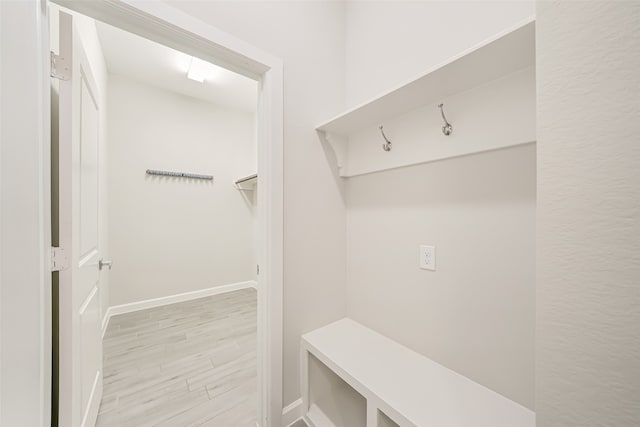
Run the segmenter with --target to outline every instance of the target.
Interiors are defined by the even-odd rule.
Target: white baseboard
[[[251,288],[257,289],[257,282],[253,280],[249,281],[235,283],[189,292],[130,303],[119,305],[109,307],[104,317],[102,324],[102,332],[103,338],[107,328],[110,318],[113,316],[165,305],[182,302],[214,295],[230,292],[242,289]]]
[[[289,426],[304,416],[303,411],[302,399],[300,398],[290,404],[286,406],[283,410],[282,415],[283,426]]]

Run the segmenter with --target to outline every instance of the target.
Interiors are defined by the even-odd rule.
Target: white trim
[[[138,0],[101,0],[89,1],[67,0],[50,0],[83,14],[225,67],[255,79],[259,80],[258,165],[258,221],[260,232],[258,254],[258,261],[261,271],[258,281],[258,350],[259,358],[258,375],[260,403],[258,410],[259,424],[264,427],[280,427],[282,423],[283,365],[283,129],[283,65],[281,59],[216,28],[163,2]]]
[[[162,297],[113,306],[108,307],[111,316],[152,308],[160,306],[182,302],[205,297],[252,287],[257,290],[257,281],[246,281],[213,287],[195,291],[183,293]]]
[[[102,331],[101,338],[104,339],[104,336],[106,332],[110,319],[112,315],[111,311],[111,307],[108,307],[102,320]]]
[[[283,426],[290,426],[303,417],[303,413],[302,398],[299,398],[285,407],[282,412],[282,416]]]
[[[87,406],[82,420],[81,427],[89,427],[96,424],[96,418],[89,419],[90,416],[97,417],[99,406],[101,402],[102,392],[102,380],[101,373],[99,370],[96,374],[92,388]]]
[[[102,323],[102,332],[103,338],[108,325],[109,321],[112,316],[128,313],[151,308],[182,302],[215,295],[234,291],[242,289],[253,288],[257,290],[257,282],[253,280],[249,281],[234,283],[183,293],[124,304],[114,306],[110,306],[107,310]]]
[[[23,425],[50,426],[51,380],[51,293],[50,248],[51,244],[50,171],[50,124],[49,51],[48,22],[46,12],[38,0],[7,2],[0,0],[0,30],[2,66],[0,73],[0,89],[2,101],[0,108],[0,270],[0,356],[2,368],[0,386],[0,425]],[[4,40],[16,40],[6,44]]]

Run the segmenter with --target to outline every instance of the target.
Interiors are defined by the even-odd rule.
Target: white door
[[[86,56],[70,15],[60,12],[59,31],[59,60],[55,69],[66,69],[71,73],[59,82],[59,244],[64,249],[68,262],[68,267],[59,273],[59,425],[65,427],[94,426],[102,394],[102,355],[99,272],[99,208],[98,204],[99,184],[99,116],[96,84]]]

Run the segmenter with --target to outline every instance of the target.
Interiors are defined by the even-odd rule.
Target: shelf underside
[[[403,114],[420,107],[431,101],[438,102],[438,100],[477,87],[506,75],[535,65],[535,23],[531,20],[513,30],[504,33],[456,56],[448,61],[433,68],[420,77],[375,99],[336,117],[317,127],[317,130],[338,135],[348,135],[360,129],[370,126],[375,126],[387,119]]]
[[[531,21],[484,43],[479,47],[464,53],[415,80],[385,95],[348,112],[318,127],[319,135],[334,151],[341,177],[350,177],[375,172],[535,142],[536,91],[535,66],[535,24]],[[454,128],[449,137],[442,133],[443,120],[438,107],[443,102],[447,118]],[[379,128],[382,124],[387,138],[392,142],[392,150],[383,150],[382,145],[385,141]]]
[[[420,164],[536,142],[536,118],[535,70],[531,67],[486,84],[444,99],[448,119],[454,130],[448,137],[442,133],[443,122],[436,104],[426,105],[400,116],[387,119],[384,123],[384,133],[393,143],[391,151],[382,150],[384,140],[377,126],[372,126],[358,130],[347,137],[333,134],[324,134],[325,139],[334,150],[341,177],[350,177],[407,166]]]

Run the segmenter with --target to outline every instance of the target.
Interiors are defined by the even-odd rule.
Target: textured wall
[[[632,427],[640,424],[640,88],[640,2],[553,2],[541,1],[537,3],[538,151],[537,294],[536,408],[539,427],[602,426]]]

